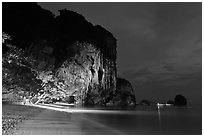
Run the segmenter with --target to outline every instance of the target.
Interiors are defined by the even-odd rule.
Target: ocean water
[[[153,107],[149,106],[139,106],[132,110],[120,110],[122,111],[117,110],[117,112],[113,111],[115,113],[111,113],[110,109],[105,113],[91,113],[84,114],[86,117],[104,125],[106,125],[112,129],[119,131],[123,134],[128,135],[201,135],[202,133],[202,107],[200,106],[177,107],[174,106],[170,107],[164,107],[159,109],[158,110],[156,106]],[[103,109],[104,111],[105,112],[107,111]]]

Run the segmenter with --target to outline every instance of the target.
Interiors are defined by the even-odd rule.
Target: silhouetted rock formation
[[[132,106],[130,105],[134,106],[136,105],[136,101],[132,86],[130,82],[125,79],[121,78],[117,78],[116,94],[113,97],[110,103],[110,104],[114,105],[123,106]]]
[[[145,105],[150,106],[151,105],[151,101],[146,100],[142,100],[142,102],[141,100],[139,104],[141,105]]]
[[[65,88],[67,96],[74,96],[77,102],[90,105],[95,104],[105,104],[110,101],[111,97],[115,94],[116,88],[116,40],[112,34],[99,25],[93,26],[90,22],[86,21],[84,17],[75,12],[66,10],[60,10],[60,15],[56,17],[49,11],[43,9],[36,3],[3,3],[3,31],[11,36],[13,44],[23,49],[34,58],[37,60],[33,67],[37,68],[38,71],[52,71],[58,78],[57,83],[63,82],[67,87]]]
[[[174,105],[180,106],[187,105],[187,99],[182,95],[176,95],[176,97],[174,99]]]
[[[173,100],[169,100],[168,102],[167,100],[167,104],[174,104],[174,101]]]
[[[156,105],[156,103],[152,101],[144,99],[140,101],[139,105],[149,106],[154,105]]]

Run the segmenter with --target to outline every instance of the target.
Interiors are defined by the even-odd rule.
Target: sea
[[[133,109],[128,109],[124,110],[120,109],[94,108],[88,110],[92,110],[91,113],[84,113],[85,116],[92,120],[107,126],[113,129],[113,130],[120,131],[121,134],[128,135],[202,135],[202,109],[201,105],[196,105],[192,106],[181,107],[171,106],[158,108],[155,106],[138,106]]]

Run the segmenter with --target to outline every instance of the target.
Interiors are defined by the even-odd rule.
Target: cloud
[[[154,65],[143,67],[145,68],[140,68],[136,70],[131,69],[121,74],[120,77],[122,77],[128,79],[132,83],[137,98],[141,100],[142,99],[147,98],[151,99],[166,101],[164,100],[170,99],[169,97],[173,98],[176,94],[182,94],[186,96],[190,99],[191,102],[197,103],[201,101],[202,87],[202,72],[200,64],[196,67],[186,67],[180,66],[174,63],[163,63],[161,64]]]
[[[140,22],[133,22],[124,30],[120,36],[118,50],[119,58],[118,62],[120,70],[122,71],[129,67],[132,68],[134,65],[136,69],[138,66],[150,64],[155,64],[163,62],[174,63],[174,62],[186,65],[193,65],[196,63],[201,63],[201,50],[202,45],[201,43],[202,29],[201,3],[193,3],[189,4],[179,3],[160,3],[154,5],[155,9],[151,11],[145,8],[141,9],[147,11],[143,13],[143,18],[139,17]],[[134,60],[131,65],[125,60]],[[200,54],[195,54],[194,52],[196,49]],[[153,18],[149,18],[149,15],[154,15]],[[137,27],[131,26],[135,23]]]
[[[120,74],[119,75],[119,76],[124,77],[132,81],[143,82],[144,86],[146,82],[152,81],[163,82],[170,81],[174,81],[186,79],[196,79],[201,77],[201,73],[202,69],[200,65],[198,65],[193,67],[179,66],[178,64],[172,63],[162,63],[160,64],[154,65],[150,65],[143,68],[140,68],[136,70],[132,69],[130,69]],[[140,80],[143,79],[143,81]]]

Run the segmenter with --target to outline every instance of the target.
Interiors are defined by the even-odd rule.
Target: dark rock
[[[179,106],[187,105],[187,99],[182,95],[176,95],[176,97],[174,99],[174,105]]]
[[[117,78],[116,91],[115,95],[113,97],[109,103],[110,104],[118,106],[134,106],[136,105],[136,101],[132,86],[130,82],[125,79],[119,78]]]
[[[138,104],[143,105],[145,105],[150,106],[151,104],[151,102],[147,100],[143,100]]]
[[[60,15],[56,17],[50,12],[42,8],[36,3],[3,3],[3,31],[12,36],[12,41],[16,46],[21,48],[38,61],[32,64],[34,68],[41,72],[51,71],[57,78],[56,83],[64,83],[63,90],[67,96],[74,96],[78,104],[106,104],[112,97],[116,90],[116,40],[112,34],[99,25],[95,26],[89,22],[81,15],[75,12],[67,10],[60,10]]]
[[[173,100],[169,100],[168,102],[167,100],[167,104],[174,104],[174,101]]]
[[[37,41],[45,39],[51,39],[54,31],[53,32],[54,15],[49,11],[41,8],[37,3],[27,2],[14,2],[10,3],[5,1],[2,5],[2,30],[8,34],[12,37],[12,42],[19,47],[23,48],[27,46],[29,46],[35,41]]]

